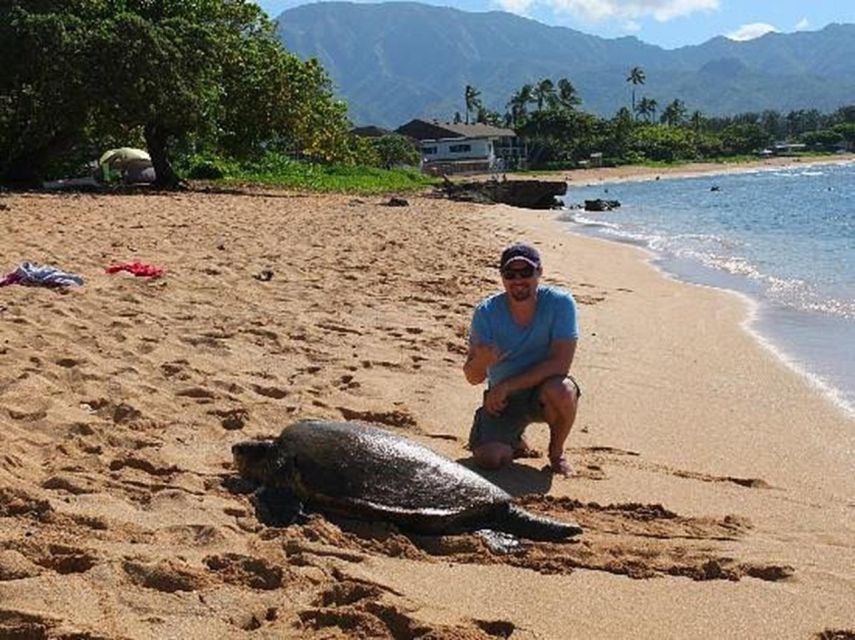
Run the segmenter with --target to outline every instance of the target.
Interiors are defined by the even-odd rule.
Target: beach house
[[[437,175],[453,173],[498,171],[521,166],[525,159],[525,151],[520,144],[513,130],[480,123],[471,124],[455,123],[443,123],[418,119],[414,119],[398,128],[396,132],[417,141],[421,150],[423,171]]]

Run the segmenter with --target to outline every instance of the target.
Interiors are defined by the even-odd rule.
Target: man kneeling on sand
[[[515,244],[504,250],[499,261],[504,290],[485,299],[477,305],[471,324],[469,350],[464,370],[467,381],[474,386],[488,380],[482,406],[476,411],[469,441],[476,465],[486,469],[496,469],[530,452],[522,435],[531,422],[546,422],[550,428],[549,460],[553,472],[565,476],[570,475],[570,466],[564,454],[564,446],[575,418],[581,388],[569,374],[578,339],[575,300],[570,293],[551,286],[539,285],[542,268],[539,253],[531,245]]]

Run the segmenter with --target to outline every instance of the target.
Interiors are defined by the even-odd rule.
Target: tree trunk
[[[150,154],[155,173],[155,180],[154,185],[161,188],[170,189],[174,189],[180,186],[181,182],[178,176],[175,172],[168,158],[167,145],[168,135],[161,129],[154,125],[146,125],[144,131],[144,135],[146,142],[147,150]]]

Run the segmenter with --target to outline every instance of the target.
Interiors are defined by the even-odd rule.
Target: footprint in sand
[[[198,591],[209,585],[209,581],[203,573],[173,559],[148,562],[142,560],[127,560],[123,563],[122,568],[131,581],[138,586],[163,592],[172,593],[182,591]]]
[[[249,413],[247,409],[242,407],[226,409],[216,409],[209,412],[209,414],[215,415],[220,418],[222,427],[227,430],[238,430],[243,428],[249,420]]]
[[[41,549],[37,556],[32,560],[38,565],[64,575],[78,573],[84,573],[94,567],[98,559],[94,552],[73,547],[57,544],[49,544],[46,549]]]
[[[352,409],[345,407],[337,407],[345,420],[355,420],[369,423],[382,424],[395,427],[411,429],[417,427],[417,423],[415,419],[409,412],[400,409],[396,409],[389,411],[363,411]]]
[[[265,397],[276,399],[282,399],[286,397],[290,394],[290,391],[286,389],[274,386],[265,386],[256,384],[251,386],[254,392]]]
[[[282,567],[274,565],[264,558],[259,558],[232,553],[204,557],[204,563],[219,579],[228,584],[239,586],[245,586],[259,590],[273,590],[282,587],[284,574]]]

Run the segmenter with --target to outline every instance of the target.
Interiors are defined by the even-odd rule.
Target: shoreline
[[[741,324],[746,332],[754,338],[758,344],[795,373],[804,378],[808,385],[824,395],[833,406],[855,425],[855,404],[846,396],[846,391],[838,387],[821,374],[814,371],[804,364],[797,361],[797,357],[790,353],[786,344],[779,344],[759,326],[768,319],[763,316],[775,313],[789,313],[800,315],[805,312],[797,310],[774,308],[770,302],[761,300],[731,285],[705,282],[700,277],[694,278],[680,274],[666,266],[663,256],[646,246],[628,239],[604,237],[589,234],[574,228],[579,223],[562,221],[566,226],[566,231],[583,238],[593,238],[638,249],[644,253],[643,261],[659,272],[662,277],[683,284],[707,288],[734,296],[740,300],[746,309],[745,318]],[[713,280],[716,274],[709,276]]]
[[[849,420],[855,419],[855,396],[852,389],[847,388],[845,370],[838,364],[826,361],[817,353],[812,354],[799,349],[797,335],[776,332],[770,323],[774,317],[801,318],[802,322],[810,322],[810,314],[805,311],[780,306],[773,301],[761,298],[754,294],[749,286],[734,274],[722,273],[699,264],[683,264],[673,256],[669,257],[649,248],[645,243],[631,239],[599,233],[595,230],[587,229],[585,222],[578,222],[572,216],[565,222],[572,231],[586,237],[595,237],[608,241],[642,248],[650,254],[649,262],[666,276],[681,282],[709,287],[735,294],[745,299],[751,309],[743,324],[747,332],[754,336],[758,343],[824,395]],[[708,164],[701,170],[689,172],[676,171],[667,179],[683,179],[709,175],[729,175],[767,171],[807,168],[807,164],[778,162],[771,166],[752,165],[740,171],[716,171]],[[626,182],[652,181],[654,175],[642,174],[593,181],[585,187]],[[827,329],[834,329],[845,344],[848,340],[842,319],[832,316],[827,318],[817,318],[814,323],[823,321]],[[851,165],[854,158],[848,157],[843,160],[832,162],[816,161],[808,165],[813,167]]]
[[[0,238],[0,255],[63,266],[86,276],[86,286],[64,293],[38,288],[4,287],[0,316],[0,447],[0,599],[5,604],[0,633],[138,638],[164,637],[180,629],[183,637],[401,637],[402,631],[446,637],[483,637],[486,628],[510,631],[515,638],[738,637],[806,638],[827,630],[852,629],[855,547],[851,517],[853,432],[826,401],[744,332],[745,305],[729,293],[670,279],[635,247],[570,233],[552,213],[412,197],[409,208],[383,207],[380,198],[271,193],[244,195],[186,193],[125,196],[13,194],[3,199],[16,219],[28,220]],[[268,437],[296,418],[362,419],[420,442],[453,459],[467,461],[466,436],[482,389],[465,384],[461,371],[473,304],[500,286],[495,267],[498,250],[518,238],[534,243],[544,256],[545,282],[570,287],[579,302],[582,336],[573,369],[583,388],[582,407],[567,446],[576,475],[567,481],[542,472],[543,459],[523,459],[488,477],[536,512],[581,522],[586,533],[571,544],[532,543],[507,556],[492,555],[476,535],[414,537],[387,526],[312,515],[305,525],[280,528],[259,525],[250,494],[235,487],[229,449],[237,441]],[[131,258],[168,268],[164,280],[104,274],[105,264]],[[549,436],[540,424],[531,428],[531,445],[543,450]]]
[[[721,175],[737,173],[748,173],[757,171],[789,169],[805,166],[830,165],[855,162],[855,152],[831,156],[797,158],[782,157],[735,163],[715,163],[709,162],[691,163],[657,168],[635,165],[581,169],[565,171],[530,174],[507,174],[519,179],[531,174],[532,178],[565,177],[569,187],[633,181],[647,181],[659,179],[674,179],[696,177],[707,175]]]

